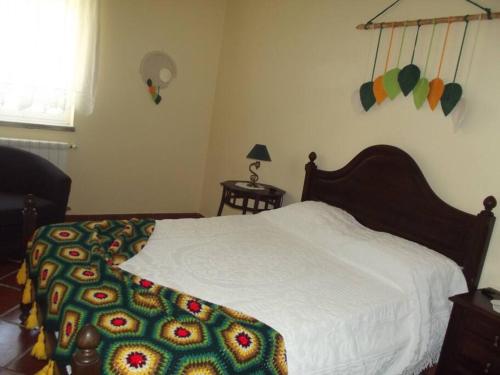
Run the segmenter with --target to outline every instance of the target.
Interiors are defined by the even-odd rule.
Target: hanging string
[[[373,81],[377,62],[379,50],[381,38],[383,28],[381,27],[379,31],[378,39],[377,44],[375,56],[373,68],[371,77],[371,81]]]
[[[447,27],[444,41],[441,56],[440,61],[439,63],[437,77],[440,77],[440,74],[445,53],[448,37],[451,24],[450,20],[449,19]]]
[[[396,66],[399,67],[401,57],[404,44],[406,31],[407,29],[407,23],[405,20],[405,23],[402,35],[401,43]]]
[[[427,68],[428,68],[429,59],[432,47],[434,37],[435,33],[436,23],[434,19],[433,21],[433,25],[432,32],[428,49],[425,66],[423,76],[426,77]]]
[[[492,18],[491,9],[486,7],[484,7],[475,2],[471,0],[466,0],[466,2],[468,2],[472,4],[486,12],[487,16],[487,18],[491,20]]]
[[[413,51],[412,53],[411,64],[413,64],[415,54],[417,43],[417,41],[419,36],[420,26],[421,28],[420,20],[418,20],[417,23],[417,30],[414,43]]]
[[[466,25],[465,26],[462,40],[460,50],[456,67],[454,75],[453,82],[457,81],[456,80],[457,75],[459,67],[464,45],[469,24],[468,16],[465,17],[465,21]]]
[[[368,26],[368,25],[372,23],[372,21],[373,21],[381,15],[383,14],[399,2],[401,0],[396,0],[390,5],[384,9],[375,16],[365,23],[365,30]]]
[[[391,51],[392,47],[393,37],[395,28],[394,23],[392,26],[390,39],[389,44],[389,46],[387,54],[385,66],[384,73],[387,72],[389,61]]]
[[[472,43],[472,47],[467,64],[466,65],[466,71],[462,74],[464,78],[463,77],[463,82],[462,86],[464,87],[468,84],[473,64],[477,45],[481,27],[482,23],[483,22],[478,22],[477,25],[475,32],[474,39]],[[484,19],[484,15],[481,15],[479,21],[481,21]]]

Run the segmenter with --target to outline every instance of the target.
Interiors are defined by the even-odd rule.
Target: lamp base
[[[257,183],[257,182],[259,178],[256,172],[256,169],[260,168],[260,161],[255,161],[257,162],[254,162],[249,165],[249,170],[251,174],[249,180],[250,178],[250,182],[248,182],[248,186],[254,188],[258,186]],[[255,170],[251,170],[254,166]]]
[[[253,190],[263,190],[267,189],[263,186],[259,184],[257,184],[254,186],[249,183],[251,182],[244,181],[240,181],[235,184],[236,186],[244,189]]]

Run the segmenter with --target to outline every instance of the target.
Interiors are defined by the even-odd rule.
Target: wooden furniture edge
[[[286,191],[273,185],[258,183],[265,188],[261,190],[255,189],[248,189],[243,187],[237,186],[237,183],[245,183],[248,181],[236,180],[227,180],[220,183],[222,190],[217,216],[221,216],[224,208],[226,205],[237,210],[241,210],[244,216],[249,211],[254,214],[268,210],[271,204],[272,209],[281,208],[283,201],[283,197],[286,193]],[[248,207],[249,199],[254,200],[253,207]],[[259,208],[260,202],[264,203],[264,208]],[[236,202],[241,198],[241,204]]]
[[[491,358],[497,356],[500,339],[498,332],[500,321],[500,314],[494,310],[491,301],[492,297],[485,294],[484,290],[480,289],[456,295],[448,298],[454,304],[445,336],[436,374],[463,373],[472,373],[473,369],[469,367],[471,363],[467,360],[475,357],[479,351],[482,358],[477,362],[473,360],[474,366],[484,366],[482,371],[474,371],[474,373],[488,373],[491,365]],[[494,300],[500,296],[500,292],[495,290]],[[477,344],[469,345],[470,337]],[[465,361],[456,360],[462,357]],[[484,335],[492,334],[488,337]]]
[[[135,218],[150,218],[158,220],[169,219],[199,218],[205,217],[199,213],[123,213],[121,214],[84,214],[66,215],[65,222],[88,221],[96,221],[109,219],[112,220],[121,220]]]

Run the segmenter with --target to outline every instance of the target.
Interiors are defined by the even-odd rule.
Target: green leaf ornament
[[[376,99],[373,92],[373,81],[368,81],[370,82],[365,82],[360,88],[360,99],[363,107],[366,112],[368,112],[371,107],[375,104],[376,100]]]
[[[446,116],[453,110],[460,100],[462,96],[463,91],[461,85],[454,83],[449,83],[445,85],[445,89],[443,94],[441,98],[441,105],[443,112]]]
[[[429,86],[429,82],[427,78],[421,78],[417,83],[413,91],[413,95],[414,103],[417,109],[420,109],[421,107],[424,103],[425,102],[429,92],[430,87]]]
[[[409,64],[404,67],[400,72],[398,76],[398,82],[402,92],[406,96],[414,89],[419,80],[420,76],[420,70],[417,66],[413,64]]]
[[[383,82],[384,88],[388,95],[391,100],[395,99],[395,98],[401,91],[398,80],[398,76],[400,72],[400,68],[393,68],[385,73],[383,78]]]

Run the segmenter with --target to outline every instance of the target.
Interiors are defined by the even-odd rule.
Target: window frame
[[[50,130],[63,131],[72,132],[76,131],[75,125],[55,125],[43,124],[31,122],[15,122],[0,120],[0,127],[7,127],[22,128],[31,129]]]
[[[9,109],[4,109],[0,106],[0,127],[11,127],[37,129],[71,131],[75,131],[75,113],[77,105],[75,92],[66,92],[65,104],[62,112],[56,114],[42,113],[44,112],[32,113],[25,113],[21,110]],[[73,71],[73,75],[77,74],[77,69],[76,65],[72,67]],[[76,39],[74,42],[77,43]]]

